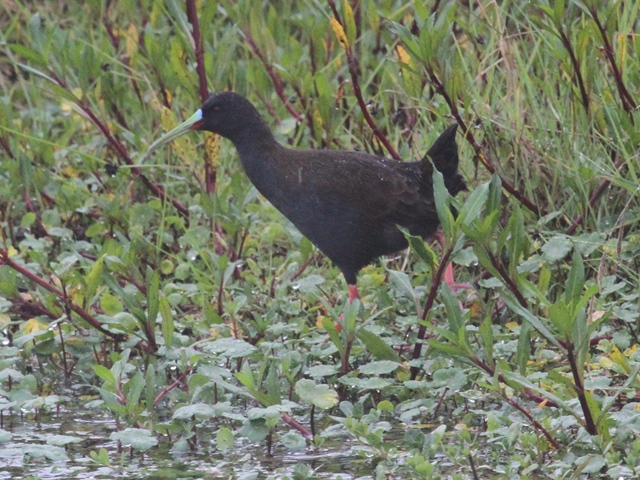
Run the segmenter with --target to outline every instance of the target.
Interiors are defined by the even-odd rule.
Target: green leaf
[[[159,309],[162,319],[162,332],[166,347],[171,347],[173,341],[175,328],[174,323],[171,307],[168,301],[164,296],[159,299]]]
[[[594,421],[599,420],[596,424],[596,428],[599,435],[601,435],[605,442],[610,442],[611,438],[611,434],[608,427],[608,421],[607,415],[602,415],[599,403],[593,395],[589,391],[585,390],[583,391],[591,416]]]
[[[398,226],[398,227],[402,232],[407,240],[412,251],[418,255],[418,257],[428,265],[432,271],[436,269],[438,264],[438,258],[434,251],[430,247],[429,245],[422,237],[411,235],[406,228]]]
[[[295,432],[289,432],[281,437],[284,447],[288,450],[292,452],[296,452],[301,451],[306,449],[307,445],[305,438],[301,435]],[[310,477],[298,477],[301,478],[312,478]],[[297,466],[303,465],[302,463]]]
[[[523,376],[526,372],[527,366],[531,353],[530,333],[533,327],[530,323],[525,321],[521,323],[516,352],[516,358],[519,371]]]
[[[417,295],[414,289],[409,277],[406,273],[393,270],[388,270],[389,278],[400,294],[413,301],[417,300]]]
[[[323,384],[318,385],[314,381],[306,379],[300,379],[295,386],[295,391],[302,401],[309,404],[312,404],[321,409],[327,409],[331,408],[337,404],[339,399],[336,391],[332,389],[327,385]]]
[[[565,340],[570,340],[573,328],[573,324],[575,320],[574,313],[569,308],[563,300],[560,299],[556,302],[548,307],[549,318],[560,334]]]
[[[460,357],[465,358],[468,356],[466,350],[454,344],[450,344],[434,340],[430,340],[426,343],[428,343],[430,347],[443,353],[447,355]]]
[[[21,44],[17,44],[13,43],[6,46],[15,54],[18,55],[31,62],[36,64],[41,67],[47,67],[47,62],[42,54]]]
[[[335,346],[341,354],[344,350],[344,346],[342,342],[340,334],[337,329],[332,319],[328,317],[324,317],[322,321],[323,328],[325,329],[330,339]]]
[[[560,344],[556,338],[540,320],[540,319],[528,310],[519,304],[517,300],[508,292],[504,291],[502,294],[502,298],[510,309],[532,325],[546,339],[558,348],[562,348]]]
[[[572,242],[566,235],[556,235],[549,240],[541,249],[544,257],[547,261],[552,262],[563,259],[568,254],[572,247]]]
[[[104,265],[104,255],[96,260],[91,269],[87,275],[85,281],[85,288],[83,292],[84,297],[86,302],[91,302],[91,301],[97,290],[97,288],[102,278],[103,269]]]
[[[242,340],[232,338],[223,338],[203,344],[203,348],[212,353],[224,358],[229,358],[233,359],[246,357],[254,352],[256,348],[252,345]]]
[[[395,371],[401,366],[398,362],[386,360],[383,360],[366,363],[368,364],[361,365],[358,369],[362,374],[367,375],[383,375],[388,374]]]
[[[70,444],[74,444],[79,443],[83,441],[83,439],[79,437],[64,435],[48,435],[46,438],[47,445],[60,446],[64,446]]]
[[[101,365],[93,365],[93,369],[97,376],[107,383],[114,386],[116,382],[114,374],[110,370],[105,367]]]
[[[353,11],[348,0],[344,0],[343,4],[344,22],[345,23],[347,39],[350,46],[353,48],[355,44],[357,35],[355,20]]]
[[[370,331],[363,327],[357,331],[357,337],[365,346],[368,352],[370,352],[373,356],[379,360],[388,360],[400,363],[401,359],[394,349],[390,346],[378,335]]]
[[[434,199],[439,220],[448,243],[453,239],[454,227],[454,218],[450,208],[451,197],[445,185],[442,173],[434,168],[433,171],[433,177]]]
[[[154,327],[159,311],[159,298],[160,276],[157,271],[153,271],[148,281],[147,290],[147,321],[150,328]]]
[[[210,404],[199,403],[197,404],[189,405],[177,408],[174,412],[171,418],[175,420],[189,420],[195,417],[201,420],[210,418],[214,417],[216,413],[214,409]]]
[[[446,309],[449,329],[459,335],[460,329],[464,330],[465,326],[461,310],[457,298],[453,293],[447,284],[443,282],[441,289],[442,298]]]
[[[584,265],[581,254],[575,248],[573,252],[572,264],[567,281],[564,297],[567,304],[576,304],[581,295],[585,281],[585,272]]]
[[[458,221],[467,225],[476,220],[486,203],[489,196],[489,183],[484,183],[473,190],[460,210],[458,217]]]
[[[521,209],[517,204],[513,206],[513,212],[509,220],[506,230],[509,234],[509,253],[510,257],[509,264],[509,272],[512,277],[517,277],[517,267],[522,261],[528,251],[529,245],[529,238],[525,229],[524,222],[524,217]]]
[[[480,325],[479,329],[480,337],[481,337],[484,349],[486,361],[490,366],[494,365],[493,353],[494,341],[492,319],[488,314]]]
[[[228,427],[224,427],[219,429],[216,435],[216,444],[217,448],[221,451],[225,451],[233,447],[234,437],[233,433]]]
[[[565,7],[565,0],[552,0],[553,4],[553,19],[557,26],[561,26],[563,22],[562,23],[562,18],[564,13]]]
[[[119,441],[125,446],[129,446],[136,450],[144,451],[158,444],[157,439],[153,436],[151,431],[146,429],[132,428],[128,428],[119,432],[113,432],[110,436],[110,440]]]
[[[130,415],[134,414],[139,407],[139,401],[144,385],[144,378],[142,372],[138,369],[135,374],[127,381],[124,387],[124,390],[126,394],[127,404],[127,408]]]
[[[145,395],[146,411],[153,411],[155,407],[155,401],[156,397],[154,388],[156,385],[156,377],[155,368],[153,364],[147,366],[146,371],[144,375]]]

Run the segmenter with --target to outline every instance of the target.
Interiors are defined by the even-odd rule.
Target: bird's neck
[[[238,152],[241,162],[246,173],[251,181],[263,195],[268,196],[268,193],[273,186],[276,180],[274,176],[278,161],[280,157],[280,151],[284,149],[276,140],[267,125],[263,122],[257,122],[245,127],[242,131],[230,138]]]
[[[231,140],[236,148],[244,164],[245,160],[251,161],[251,159],[258,158],[278,145],[278,144],[270,130],[263,125],[257,125],[250,128],[246,128]]]

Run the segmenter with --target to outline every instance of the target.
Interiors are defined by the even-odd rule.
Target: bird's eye
[[[219,112],[220,110],[220,106],[216,105],[217,106],[213,106],[212,109],[213,112]]]

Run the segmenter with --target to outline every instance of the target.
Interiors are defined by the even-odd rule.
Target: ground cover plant
[[[12,0],[0,6],[0,322],[4,341],[0,347],[0,461],[16,475],[34,475],[49,463],[75,466],[74,475],[90,473],[101,478],[140,473],[137,458],[153,458],[155,467],[193,456],[203,459],[193,471],[235,478],[627,478],[640,475],[639,354],[640,203],[638,196],[639,3],[616,1],[441,1],[247,2],[243,1],[31,2]],[[419,159],[448,124],[459,123],[460,166],[470,189],[452,200],[437,175],[434,181],[445,248],[410,237],[410,251],[372,264],[359,275],[360,301],[349,304],[343,277],[248,182],[230,142],[196,132],[149,156],[144,155],[152,141],[193,113],[211,89],[242,92],[256,104],[282,143],[295,147],[362,150],[405,160]],[[77,431],[37,436],[37,424],[67,412],[82,418],[105,415],[111,430],[96,442]],[[280,458],[302,451],[316,460],[269,464],[255,458],[254,451]],[[466,287],[451,291],[441,280],[448,260]],[[10,425],[24,416],[35,433],[24,443]]]

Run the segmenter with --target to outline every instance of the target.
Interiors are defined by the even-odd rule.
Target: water
[[[267,456],[264,445],[251,444],[241,439],[237,441],[231,451],[221,452],[215,448],[216,425],[198,427],[198,449],[183,455],[170,452],[174,439],[160,435],[158,446],[145,452],[132,452],[127,448],[119,453],[117,442],[108,439],[112,432],[117,431],[117,421],[104,411],[87,409],[85,405],[76,409],[62,409],[58,412],[50,412],[21,414],[5,411],[3,417],[3,436],[11,435],[10,439],[0,437],[0,480],[26,478],[47,480],[104,479],[126,478],[131,479],[279,479],[291,475],[296,465],[306,464],[313,473],[313,478],[350,480],[372,478],[372,466],[367,457],[356,452],[347,439],[338,439],[331,445],[296,453],[287,452],[280,444],[275,444],[272,456]],[[89,452],[104,449],[108,452],[109,466],[102,465],[92,459]],[[68,439],[60,439],[60,435],[77,437],[80,442],[63,445]]]

